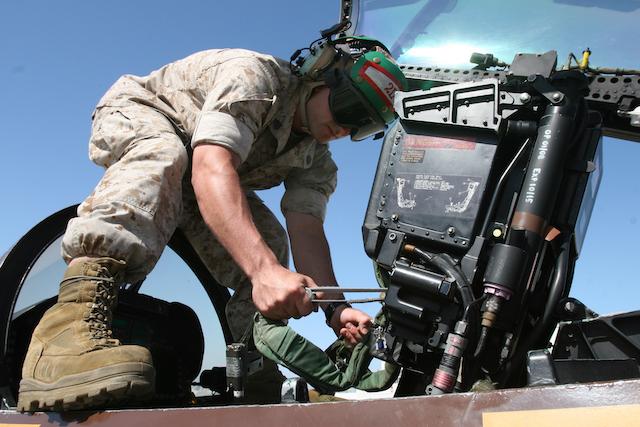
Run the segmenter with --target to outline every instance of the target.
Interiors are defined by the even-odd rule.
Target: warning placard
[[[424,149],[442,149],[465,150],[473,150],[476,148],[476,144],[475,140],[462,138],[449,138],[425,135],[406,135],[403,141],[403,148]]]

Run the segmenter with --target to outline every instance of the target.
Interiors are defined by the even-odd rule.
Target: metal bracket
[[[376,260],[376,263],[387,269],[391,269],[404,242],[405,234],[401,232],[392,230],[388,230]]]
[[[553,385],[557,384],[556,376],[554,369],[550,352],[546,349],[539,350],[534,350],[529,352],[527,356],[527,369],[528,377],[527,382],[530,387]]]
[[[534,89],[535,89],[553,104],[558,104],[564,100],[565,95],[554,87],[555,86],[551,85],[547,79],[539,75],[532,75],[527,78],[527,81],[531,83]]]
[[[427,90],[418,90],[396,94],[395,103],[395,108],[401,119],[449,125],[464,126],[472,128],[481,128],[495,130],[499,127],[501,117],[498,113],[499,98],[498,80],[494,78],[489,78],[480,82],[463,83],[441,86]]]
[[[515,55],[510,67],[509,74],[513,76],[526,77],[532,75],[540,75],[544,77],[550,77],[553,72],[555,71],[557,63],[557,51],[552,50],[542,54],[535,54],[519,53]]]

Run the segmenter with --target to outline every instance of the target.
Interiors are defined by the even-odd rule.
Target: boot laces
[[[120,346],[120,341],[112,337],[112,332],[111,327],[113,316],[113,308],[117,301],[117,287],[114,285],[115,279],[111,277],[109,272],[105,267],[101,267],[98,276],[75,276],[67,278],[64,282],[68,284],[83,281],[91,281],[96,283],[95,295],[92,302],[88,303],[89,312],[83,318],[88,322],[89,328],[90,338],[95,341],[95,346],[105,347]]]
[[[97,340],[106,340],[105,345],[117,345],[118,341],[112,338],[112,332],[111,328],[112,320],[112,308],[115,304],[117,296],[117,291],[113,285],[114,279],[97,280],[97,287],[94,302],[91,307],[88,318],[89,320],[89,327],[92,339]]]

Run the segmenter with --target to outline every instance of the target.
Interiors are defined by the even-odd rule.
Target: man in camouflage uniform
[[[107,170],[92,194],[79,206],[78,217],[69,222],[62,246],[64,259],[70,264],[61,283],[58,303],[46,312],[35,331],[24,363],[18,407],[22,410],[67,409],[99,405],[122,398],[147,394],[153,391],[154,369],[147,348],[123,344],[111,337],[110,322],[119,284],[141,280],[151,271],[176,228],[180,228],[215,278],[235,291],[227,307],[227,321],[236,340],[245,332],[256,309],[266,316],[278,319],[308,315],[313,307],[303,288],[336,283],[322,226],[327,200],[336,187],[336,168],[326,143],[350,133],[336,123],[328,107],[329,89],[324,85],[304,83],[290,72],[288,63],[270,56],[237,49],[202,51],[154,72],[146,77],[122,76],[101,99],[94,113],[89,157]],[[354,344],[366,334],[371,319],[364,313],[344,305],[336,308],[327,321],[335,332]],[[278,402],[283,375],[270,363],[247,385],[247,396],[263,402]],[[281,203],[298,274],[289,270],[287,233],[254,191],[270,188],[284,182],[286,190]]]

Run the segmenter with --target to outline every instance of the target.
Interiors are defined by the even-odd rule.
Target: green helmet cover
[[[350,71],[349,76],[356,88],[360,91],[386,124],[391,123],[395,118],[393,103],[394,95],[397,90],[404,91],[408,90],[408,83],[403,73],[395,62],[389,59],[383,52],[377,51],[370,51],[365,53],[355,62]]]

